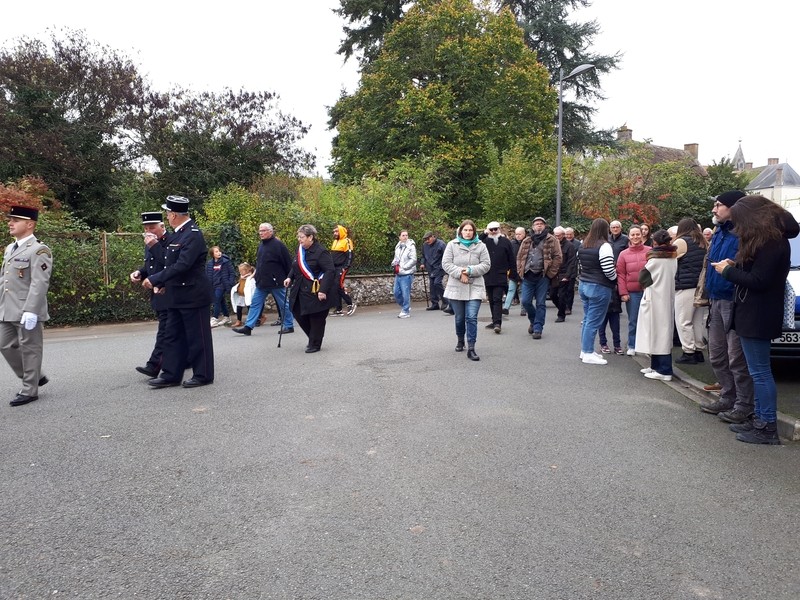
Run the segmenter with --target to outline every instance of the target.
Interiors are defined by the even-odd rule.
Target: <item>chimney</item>
[[[621,128],[617,130],[617,141],[624,142],[628,142],[632,141],[632,130],[628,128],[625,123]]]
[[[775,165],[779,164],[779,159],[777,158],[769,158],[768,161],[768,166]]]
[[[689,144],[684,144],[684,151],[691,155],[696,161],[698,158],[699,144],[695,143]]]
[[[783,168],[779,166],[776,170],[775,177],[775,187],[780,187],[784,185]]]
[[[745,171],[752,170],[753,168],[753,163],[751,162],[746,162],[744,168]]]

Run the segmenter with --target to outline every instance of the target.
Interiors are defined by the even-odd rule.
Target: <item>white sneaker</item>
[[[347,315],[349,316],[353,315],[356,310],[357,306],[355,303],[351,305],[349,305],[347,311]]]
[[[635,356],[636,354],[636,352],[634,348],[628,348],[626,352],[626,355],[629,356]]]
[[[216,318],[212,317],[210,320],[210,325],[212,328],[216,327],[220,325],[220,323]]]
[[[218,320],[218,324],[221,325],[226,325],[230,323],[230,321],[229,317],[223,316],[222,318]]]
[[[595,353],[586,354],[581,359],[584,364],[592,364],[605,365],[608,361],[603,358]]]
[[[649,373],[645,373],[645,377],[651,379],[666,381],[672,381],[672,375],[664,375],[660,373],[651,370]]]
[[[410,316],[410,314],[406,312],[401,312],[398,316],[398,318],[404,319],[405,318],[409,318]]]
[[[651,368],[647,367],[646,368],[640,369],[640,373],[646,374],[654,372],[655,371]]]
[[[579,359],[581,359],[582,360],[585,354],[582,350],[579,355]]]

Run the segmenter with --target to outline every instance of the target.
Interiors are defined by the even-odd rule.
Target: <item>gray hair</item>
[[[556,235],[560,234],[564,234],[567,232],[566,231],[563,227],[559,226],[556,226],[553,230],[553,234]]]
[[[259,229],[263,228],[262,227],[272,232],[274,232],[274,228],[270,223],[266,222],[259,224]]]
[[[313,225],[309,224],[304,224],[298,228],[297,234],[301,233],[308,237],[313,237],[316,241],[317,233],[317,229]]]
[[[622,226],[621,222],[617,220],[614,220],[609,223],[609,225],[610,227],[615,226],[621,227]]]

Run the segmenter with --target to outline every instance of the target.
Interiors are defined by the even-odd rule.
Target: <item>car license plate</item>
[[[771,341],[774,344],[800,344],[800,332],[796,331],[792,331],[790,332],[783,332],[780,338],[777,338]]]

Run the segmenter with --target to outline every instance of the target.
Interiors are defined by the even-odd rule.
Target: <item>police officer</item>
[[[164,341],[164,353],[160,376],[147,381],[152,387],[160,388],[180,385],[185,368],[191,367],[193,371],[192,377],[181,384],[187,389],[214,383],[214,361],[210,322],[208,312],[212,297],[211,283],[205,272],[207,249],[202,233],[189,215],[189,200],[179,196],[169,196],[162,208],[167,211],[167,219],[174,233],[169,236],[164,269],[148,276],[142,283],[145,288],[159,292],[161,287],[166,287],[168,304]]]
[[[48,382],[48,377],[41,375],[43,347],[43,322],[49,320],[47,295],[52,268],[52,255],[50,249],[38,241],[34,235],[39,213],[36,209],[19,206],[12,206],[8,215],[9,234],[17,240],[5,249],[2,267],[3,282],[0,291],[0,352],[14,372],[22,381],[22,389],[10,402],[11,406],[23,405],[38,399],[38,388]]]
[[[144,265],[130,274],[130,280],[135,284],[141,283],[142,280],[162,270],[165,266],[165,259],[168,240],[167,232],[160,212],[143,212],[141,216],[144,232],[143,236],[145,245]],[[150,291],[152,308],[156,313],[158,320],[158,326],[155,345],[151,354],[145,365],[135,367],[136,371],[155,379],[161,370],[164,341],[168,311],[168,299],[166,293],[166,288],[161,288],[157,294]]]

